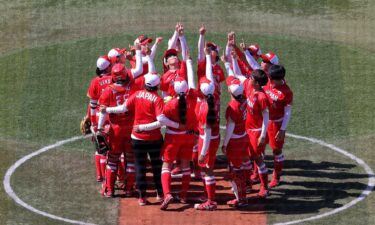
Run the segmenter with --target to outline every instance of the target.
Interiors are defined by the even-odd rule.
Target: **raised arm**
[[[143,66],[141,52],[141,48],[140,44],[137,44],[136,47],[136,56],[135,54],[136,60],[136,64],[135,68],[132,68],[131,71],[132,74],[134,78],[135,78],[142,74],[143,72]]]
[[[260,69],[261,69],[260,65],[258,63],[253,57],[248,50],[246,50],[244,51],[246,59],[250,66],[253,70]]]
[[[202,61],[202,59],[203,61],[205,56],[204,52],[205,42],[205,38],[204,38],[206,30],[204,26],[205,25],[202,25],[199,30],[200,36],[199,35],[198,48],[198,62]]]
[[[192,89],[196,89],[196,86],[194,78],[194,74],[193,70],[192,59],[190,58],[188,58],[186,62],[187,68],[188,87]]]
[[[177,43],[177,41],[179,37],[178,38],[178,33],[179,23],[177,23],[175,27],[175,30],[173,35],[168,41],[168,49],[174,48],[175,50]]]
[[[212,64],[210,51],[206,46],[204,49],[206,60],[206,78],[212,82],[214,82],[214,79],[212,69]]]
[[[151,53],[150,56],[153,60],[155,58],[156,52],[158,45],[162,42],[163,38],[161,37],[157,37],[154,44],[151,49]]]

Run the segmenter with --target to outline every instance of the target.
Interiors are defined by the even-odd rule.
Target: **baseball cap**
[[[134,44],[134,45],[139,44],[144,45],[152,42],[154,40],[150,38],[148,38],[148,37],[144,35],[141,35],[136,38],[138,39],[135,39]]]
[[[257,44],[251,44],[248,48],[249,52],[253,55],[255,55],[260,56],[262,53],[259,45]]]
[[[202,93],[206,96],[210,94],[213,94],[215,89],[214,83],[207,79],[202,79],[202,81],[200,85],[200,89]]]
[[[177,50],[173,48],[166,50],[163,56],[164,62],[165,63],[166,63],[167,57],[171,55],[176,55],[177,57],[178,53]]]
[[[100,56],[97,60],[97,64],[96,62],[97,67],[99,70],[103,70],[107,69],[110,65],[111,64],[109,59],[105,54],[104,56]]]
[[[188,89],[188,85],[185,79],[178,77],[174,82],[174,89],[177,94],[182,93],[186,93]]]
[[[239,79],[233,78],[235,79],[231,79],[229,86],[228,84],[229,88],[229,89],[232,95],[235,96],[242,95],[244,90],[244,88]]]
[[[119,56],[125,53],[126,52],[126,48],[121,49],[119,48],[115,48],[111,49],[108,53],[108,58],[111,59],[111,58]]]
[[[211,42],[207,42],[206,46],[212,50],[215,51],[219,52],[220,50],[220,49],[215,43]]]
[[[261,57],[263,62],[270,63],[275,65],[279,64],[279,60],[277,56],[277,55],[272,52],[269,52],[265,54],[261,54],[260,57]]]
[[[145,80],[145,85],[149,87],[155,87],[160,84],[160,81],[159,74],[155,73],[149,73],[144,76]]]

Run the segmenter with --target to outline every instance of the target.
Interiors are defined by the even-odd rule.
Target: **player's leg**
[[[270,146],[273,151],[274,161],[274,169],[271,182],[270,181],[269,187],[272,188],[278,185],[279,185],[282,173],[284,161],[284,156],[282,150],[284,142],[284,138],[283,140],[276,140],[276,136],[281,127],[281,122],[271,122],[269,128],[268,127],[269,137],[269,142]]]
[[[153,175],[153,178],[157,194],[157,201],[163,202],[163,190],[161,180],[161,176],[162,160],[160,159],[161,151],[163,144],[163,139],[160,140],[156,141],[152,141],[148,143],[148,147],[147,151],[150,157]]]
[[[134,152],[130,143],[132,139],[128,138],[127,137],[125,147],[126,145],[125,157],[126,165],[125,182],[126,180],[125,189],[125,195],[126,197],[130,197],[133,196],[134,191],[135,177],[135,159]]]
[[[139,199],[138,201],[139,205],[143,206],[147,204],[146,187],[147,189],[146,176],[146,168],[147,154],[147,150],[148,144],[147,146],[146,141],[140,140],[132,139],[132,146],[134,153],[135,162],[136,178],[136,187],[138,191],[139,195]]]

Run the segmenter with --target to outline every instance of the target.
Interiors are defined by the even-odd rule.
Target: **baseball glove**
[[[80,133],[81,131],[82,135],[86,135],[91,133],[91,128],[90,130],[91,124],[89,117],[87,115],[85,116],[84,116],[80,123]]]
[[[103,154],[110,150],[110,146],[108,142],[107,141],[107,136],[106,134],[101,132],[98,132],[94,135],[95,139],[95,144],[96,150],[99,154]]]

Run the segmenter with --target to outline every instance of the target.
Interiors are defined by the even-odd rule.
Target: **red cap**
[[[277,56],[278,55],[276,55],[272,52],[268,52],[270,53],[262,54],[259,56],[261,57],[263,62],[270,63],[275,65],[279,64],[279,60]]]
[[[251,54],[251,55],[255,55],[260,56],[262,53],[259,45],[257,44],[252,44],[246,49],[248,49]]]
[[[165,64],[166,62],[166,57],[170,55],[174,55],[178,56],[178,53],[176,49],[172,48],[167,50],[166,50],[163,56],[163,60]]]
[[[210,48],[212,48],[210,49],[218,52],[219,50],[218,46],[214,43],[212,42],[207,42],[206,46]]]
[[[145,45],[152,42],[154,40],[150,38],[148,38],[148,37],[144,35],[140,35],[140,37],[139,35],[135,41],[134,40],[134,45],[138,44],[138,43],[142,45]]]

